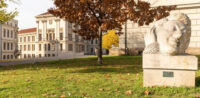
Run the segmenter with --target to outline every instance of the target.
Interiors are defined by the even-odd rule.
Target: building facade
[[[0,59],[16,59],[18,55],[17,44],[17,39],[18,25],[18,21],[16,20],[11,20],[3,24],[0,24]]]
[[[73,32],[74,27],[73,24],[70,23],[63,19],[58,18],[48,13],[43,13],[43,14],[36,16],[36,20],[37,26],[38,27],[30,29],[22,30],[19,33],[19,38],[17,39],[21,40],[18,42],[19,46],[19,48],[22,52],[20,53],[22,53],[20,58],[25,58],[46,57],[63,56],[67,56],[79,54],[84,54],[85,44],[83,38]],[[34,40],[32,39],[35,38]],[[30,36],[30,40],[29,38]]]
[[[170,13],[184,13],[188,15],[191,21],[192,27],[192,32],[190,44],[188,49],[187,50],[188,53],[193,54],[200,54],[200,0],[145,0],[148,1],[152,4],[152,7],[154,7],[162,5],[177,5],[177,6],[176,10],[175,10]],[[144,34],[149,31],[148,30],[150,26],[143,26],[141,27],[134,23],[130,21],[128,21],[127,24],[127,47],[130,51],[130,49],[140,51],[137,53],[141,53],[141,50],[142,52],[145,46],[144,43]],[[119,48],[120,50],[124,50],[125,48],[125,34],[124,34],[120,36]],[[123,30],[124,32],[125,30],[125,25]]]
[[[29,29],[20,30],[18,33],[18,49],[19,49],[21,54],[20,54],[19,58],[26,58],[24,59],[29,58],[35,58],[37,53],[36,48],[37,47],[36,36],[37,32],[36,34],[37,28],[31,28]]]
[[[95,40],[91,40],[85,41],[85,47],[86,45],[85,50],[85,55],[97,55],[98,49],[98,39],[93,39]],[[104,50],[103,48],[102,53],[104,55],[108,54],[108,52],[105,48]]]
[[[98,48],[98,40],[88,40],[87,42],[86,40],[86,45],[85,54],[88,55],[96,55],[96,52]]]

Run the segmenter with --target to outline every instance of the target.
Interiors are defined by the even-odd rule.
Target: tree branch
[[[88,0],[87,1],[88,8],[88,10],[89,8],[92,13],[94,17],[95,17],[99,24],[100,27],[102,23],[101,22],[97,16],[96,15],[94,11],[90,6],[90,2],[89,4]]]

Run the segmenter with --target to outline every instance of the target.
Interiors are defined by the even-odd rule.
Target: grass
[[[92,98],[127,98],[150,97],[165,97],[163,98],[170,97],[196,97],[200,96],[200,69],[196,73],[196,88],[188,88],[182,87],[180,88],[162,87],[143,88],[142,83],[143,85],[142,74],[143,76],[141,62],[142,64],[142,57],[138,56],[104,56],[104,65],[96,65],[96,57],[85,58],[77,59],[64,60],[48,62],[32,64],[11,66],[5,67],[0,67],[0,98],[43,98],[48,97],[57,98],[61,97],[62,98],[79,98],[83,97]]]

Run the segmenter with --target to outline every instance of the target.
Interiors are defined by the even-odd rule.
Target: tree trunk
[[[100,26],[99,31],[99,36],[98,41],[99,39],[98,44],[98,62],[96,63],[101,64],[102,64],[102,31]]]

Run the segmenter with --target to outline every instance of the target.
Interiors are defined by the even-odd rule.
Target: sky
[[[54,7],[53,2],[53,0],[20,0],[16,3],[9,2],[8,5],[8,11],[11,11],[15,9],[16,8],[19,13],[19,15],[14,19],[17,19],[19,24],[19,28],[20,30],[23,29],[36,27],[36,21],[35,16],[36,16],[42,13],[47,12],[48,9],[52,7]]]

